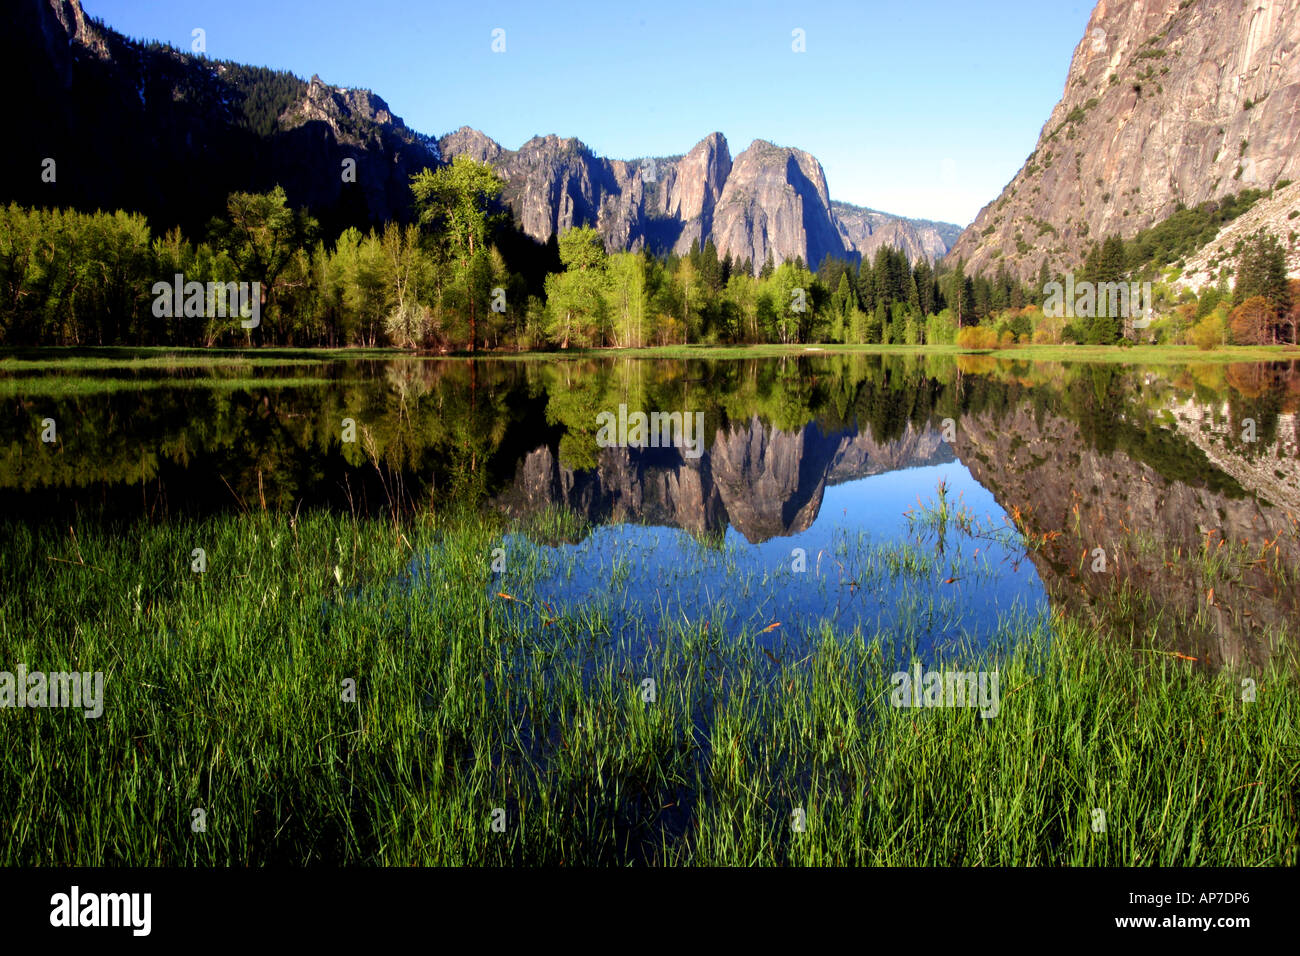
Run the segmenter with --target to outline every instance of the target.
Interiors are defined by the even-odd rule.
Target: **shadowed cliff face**
[[[827,435],[814,423],[790,432],[763,423],[756,415],[747,425],[735,424],[719,432],[699,460],[684,459],[676,449],[603,448],[595,470],[575,470],[563,465],[547,444],[528,453],[518,466],[513,484],[498,498],[498,505],[516,517],[551,507],[566,507],[594,523],[633,522],[680,528],[696,534],[715,533],[732,526],[752,544],[803,532],[818,518],[825,487],[885,472],[954,460],[937,431],[908,428],[901,439],[879,444],[867,433],[844,432]]]
[[[1101,452],[1085,440],[1076,423],[1054,414],[1038,415],[1028,402],[999,415],[978,414],[961,419],[956,444],[958,457],[1011,515],[1020,515],[1022,530],[1045,541],[1031,556],[1055,603],[1086,613],[1100,622],[1114,622],[1118,592],[1130,588],[1146,596],[1168,625],[1161,630],[1171,646],[1215,668],[1226,665],[1261,666],[1277,649],[1269,646],[1269,631],[1300,620],[1300,593],[1257,564],[1229,585],[1220,584],[1211,596],[1199,577],[1175,558],[1217,554],[1247,541],[1253,559],[1262,555],[1291,569],[1300,567],[1299,512],[1253,497],[1229,479],[1225,490],[1167,478],[1160,470],[1121,451]],[[1239,458],[1239,469],[1270,470],[1267,454],[1252,466]],[[1097,547],[1105,551],[1106,571],[1093,571]],[[1115,633],[1114,638],[1127,641],[1129,634]]]
[[[308,82],[286,73],[200,58],[184,51],[134,42],[87,17],[77,0],[22,0],[14,3],[16,16],[0,35],[0,55],[24,90],[11,121],[18,128],[39,130],[41,135],[20,138],[0,156],[0,178],[5,184],[5,199],[31,205],[142,211],[159,232],[175,224],[199,234],[233,191],[265,191],[282,184],[292,206],[308,206],[326,227],[359,226],[409,217],[409,176],[441,162],[436,142],[407,128],[379,97],[367,91],[331,87],[314,77]],[[57,161],[57,181],[46,184],[29,175],[8,174],[8,163],[18,170],[38,169],[45,156]],[[344,183],[341,171],[345,159],[355,160],[356,181]]]

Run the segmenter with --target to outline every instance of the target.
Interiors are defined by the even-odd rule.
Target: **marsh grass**
[[[1257,702],[1241,703],[1237,677],[1209,674],[1073,619],[1010,617],[987,649],[954,648],[950,666],[999,671],[1000,714],[986,721],[974,709],[894,709],[888,692],[907,628],[883,634],[729,632],[716,608],[640,620],[637,642],[618,636],[607,608],[557,608],[539,588],[547,562],[522,547],[512,548],[508,575],[493,576],[490,555],[508,529],[477,514],[365,520],[330,513],[259,514],[108,527],[87,521],[73,529],[7,522],[0,576],[0,669],[104,670],[105,714],[93,721],[74,711],[1,709],[0,863],[53,865],[474,864],[545,864],[1296,865],[1300,706],[1294,671],[1259,673]],[[539,530],[563,539],[580,531],[571,516],[551,515]],[[207,550],[207,573],[189,570],[194,547]],[[191,832],[191,809],[206,810],[207,832]],[[343,679],[357,680],[357,703],[340,699]],[[505,809],[505,832],[491,832],[492,808]],[[899,574],[934,571],[899,557]],[[1105,811],[1105,832],[1093,832],[1093,808]],[[794,809],[803,810],[806,832],[791,828]],[[646,678],[655,681],[655,701],[644,700]]]
[[[393,349],[352,348],[348,349],[284,348],[249,349],[142,347],[32,347],[28,348],[0,348],[0,373],[71,370],[174,369],[205,367],[228,367],[305,365],[334,360],[376,359],[385,360],[410,356],[409,352]]]

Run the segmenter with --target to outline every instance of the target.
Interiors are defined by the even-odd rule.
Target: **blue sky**
[[[1092,3],[1072,0],[861,0],[854,2],[761,2],[530,3],[363,0],[82,0],[85,11],[130,37],[163,40],[188,51],[194,27],[205,30],[208,56],[284,69],[336,85],[370,88],[415,130],[438,135],[469,124],[511,149],[535,134],[576,135],[600,155],[622,159],[683,153],[714,129],[725,133],[734,157],[756,137],[806,149],[823,162],[832,198],[910,216],[967,223],[1018,171],[1062,91],[1072,52],[1084,33]],[[505,30],[505,52],[492,52],[493,29]],[[804,30],[805,52],[792,51],[795,29]]]

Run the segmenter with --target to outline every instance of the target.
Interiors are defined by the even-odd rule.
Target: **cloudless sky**
[[[131,38],[160,40],[189,51],[196,26],[206,31],[207,56],[319,76],[328,84],[371,89],[414,130],[439,136],[466,124],[511,149],[539,133],[578,137],[599,155],[617,159],[683,154],[714,129],[726,135],[734,159],[756,137],[807,150],[823,162],[831,198],[908,216],[967,224],[1021,167],[1062,92],[1073,50],[1084,35],[1092,0],[896,0],[744,2],[496,2],[484,0],[82,0],[86,12]],[[492,30],[505,30],[505,53],[492,52]],[[806,53],[792,52],[794,29],[804,30]]]

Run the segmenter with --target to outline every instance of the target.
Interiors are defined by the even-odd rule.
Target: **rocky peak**
[[[841,237],[845,245],[866,259],[871,259],[879,247],[888,246],[902,250],[913,263],[922,258],[934,261],[941,259],[953,245],[962,232],[961,228],[952,224],[916,219],[905,219],[886,213],[832,200],[831,208],[839,227]]]
[[[442,152],[450,158],[455,155],[466,155],[478,162],[496,164],[505,151],[498,143],[479,131],[463,125],[457,130],[441,138],[439,144]]]
[[[393,116],[384,100],[368,90],[332,87],[324,83],[318,75],[313,75],[302,100],[288,108],[280,124],[286,129],[313,120],[326,121],[336,128],[342,140],[351,131],[340,128],[345,125],[356,127],[360,124],[388,127],[402,134],[410,135],[401,119]]]
[[[758,269],[770,252],[776,264],[799,257],[813,269],[827,253],[842,257],[850,254],[834,221],[822,166],[813,156],[801,150],[782,147],[757,139],[736,158],[714,215],[714,240],[721,256],[730,253],[735,261],[749,259]]]
[[[704,217],[710,218],[732,168],[732,162],[726,138],[715,131],[695,146],[670,169],[671,187],[665,194],[662,211],[668,215],[688,221]]]

